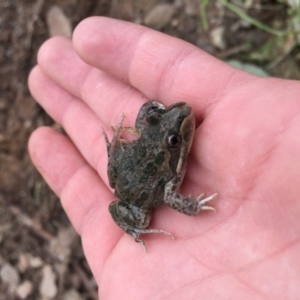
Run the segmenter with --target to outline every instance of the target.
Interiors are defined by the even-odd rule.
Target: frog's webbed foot
[[[150,222],[151,218],[151,212],[148,210],[144,210],[129,203],[124,201],[113,201],[109,206],[109,210],[115,223],[120,227],[128,234],[135,238],[135,241],[139,243],[143,246],[144,250],[148,251],[144,242],[140,237],[141,234],[164,233],[163,234],[170,236],[174,238],[172,234],[164,230],[160,229],[151,229],[147,228]]]
[[[208,202],[214,199],[218,194],[219,193],[215,193],[203,199],[202,198],[204,197],[204,193],[198,196],[195,201],[196,201],[198,205],[197,206],[197,210],[199,210],[199,212],[203,210],[211,210],[215,212],[216,212],[216,209],[213,207],[208,205],[204,205]]]
[[[205,205],[210,201],[212,200],[219,194],[215,193],[203,199],[204,195],[204,194],[199,195],[196,199],[193,199],[189,197],[184,197],[184,196],[177,193],[166,193],[165,201],[164,202],[172,208],[187,215],[193,216],[198,215],[201,211],[206,210],[216,211],[214,207],[209,205]]]
[[[167,231],[160,229],[139,229],[134,228],[125,230],[126,232],[127,233],[134,237],[136,242],[140,243],[145,251],[146,252],[147,252],[147,248],[144,242],[140,237],[141,234],[145,234],[160,233],[170,236],[173,239],[175,239],[174,235],[171,233]]]

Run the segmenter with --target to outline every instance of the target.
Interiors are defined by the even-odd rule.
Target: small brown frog
[[[215,210],[212,206],[205,205],[217,195],[216,193],[204,199],[203,194],[194,199],[180,195],[179,190],[185,173],[188,154],[192,144],[195,127],[195,120],[191,107],[182,102],[167,107],[156,101],[148,101],[141,108],[136,119],[135,128],[121,127],[125,115],[122,115],[119,122],[115,128],[113,139],[109,142],[106,134],[103,130],[108,152],[108,175],[110,186],[115,189],[115,195],[119,200],[113,201],[109,206],[109,210],[115,223],[129,234],[146,249],[145,242],[140,238],[140,234],[163,233],[173,237],[172,233],[159,229],[148,229],[153,208],[160,205],[165,204],[178,211],[191,216],[197,215],[203,210]],[[131,142],[124,141],[121,136],[122,129],[138,134],[138,138]]]

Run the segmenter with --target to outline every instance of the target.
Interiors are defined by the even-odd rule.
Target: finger
[[[42,175],[50,186],[60,198],[63,206],[74,227],[82,237],[84,250],[94,274],[99,277],[99,273],[106,258],[116,244],[122,234],[121,230],[118,230],[111,218],[108,211],[108,204],[112,199],[112,195],[105,185],[99,178],[93,169],[86,162],[68,138],[49,128],[44,127],[35,131],[30,138],[29,143],[29,152],[34,163]]]
[[[108,184],[106,169],[107,161],[107,154],[105,142],[102,134],[100,130],[104,125],[89,107],[84,103],[63,89],[43,73],[38,66],[32,70],[32,71],[29,77],[29,84],[31,92],[34,97],[52,118],[62,125],[82,155],[91,166],[96,169],[103,180]]]
[[[39,51],[38,58],[39,66],[43,72],[57,84],[77,98],[83,100],[108,127],[117,123],[119,117],[123,112],[127,117],[124,123],[129,122],[128,125],[133,125],[133,118],[137,113],[139,108],[146,99],[143,94],[132,87],[118,80],[112,76],[87,64],[81,60],[75,52],[70,40],[60,37],[56,37],[45,42]]]
[[[92,17],[81,22],[75,30],[73,37],[74,47],[82,59],[88,63],[113,75],[123,81],[130,84],[145,94],[148,98],[160,100],[168,104],[172,102],[185,101],[193,105],[196,110],[196,114],[202,112],[212,103],[220,100],[225,91],[232,89],[253,77],[245,72],[236,69],[202,51],[193,45],[158,32],[132,23],[100,17]]]

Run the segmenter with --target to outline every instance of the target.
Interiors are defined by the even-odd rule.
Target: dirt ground
[[[97,299],[97,287],[83,254],[80,239],[73,231],[58,199],[47,186],[32,164],[27,151],[27,142],[30,135],[37,127],[44,125],[56,127],[54,122],[32,98],[27,88],[27,78],[31,69],[36,63],[36,57],[39,47],[49,36],[49,27],[46,21],[49,10],[55,4],[59,5],[73,28],[84,18],[94,15],[103,15],[143,24],[190,42],[219,58],[235,64],[247,70],[250,66],[256,73],[286,78],[300,79],[299,36],[293,32],[293,10],[288,1],[257,0],[249,1],[228,1],[245,14],[240,14],[230,7],[224,5],[224,1],[209,1],[189,0],[160,1],[156,0],[89,0],[85,1],[73,0],[50,1],[38,0],[0,0],[0,165],[0,300],[19,299]],[[261,28],[252,24],[253,19],[257,20],[267,28]],[[289,30],[283,36],[279,33]],[[271,27],[276,32],[269,32]],[[242,5],[247,2],[248,6]]]

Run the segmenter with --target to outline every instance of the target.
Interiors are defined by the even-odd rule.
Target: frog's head
[[[195,121],[193,112],[190,106],[183,102],[176,103],[166,108],[164,105],[156,101],[148,101],[141,108],[136,121],[136,128],[141,132],[145,130],[147,132],[147,128],[152,128],[156,138],[152,137],[152,141],[157,148],[157,152],[164,152],[164,157],[167,158],[168,166],[173,174],[184,172],[184,168],[186,164],[188,154],[190,150],[192,143],[195,127]]]
[[[183,102],[179,102],[167,108],[162,116],[160,120],[160,124],[163,129],[165,133],[165,138],[166,146],[170,153],[170,157],[169,164],[173,172],[179,173],[183,172],[192,143],[194,134],[195,126],[195,120],[193,112],[190,106]]]

